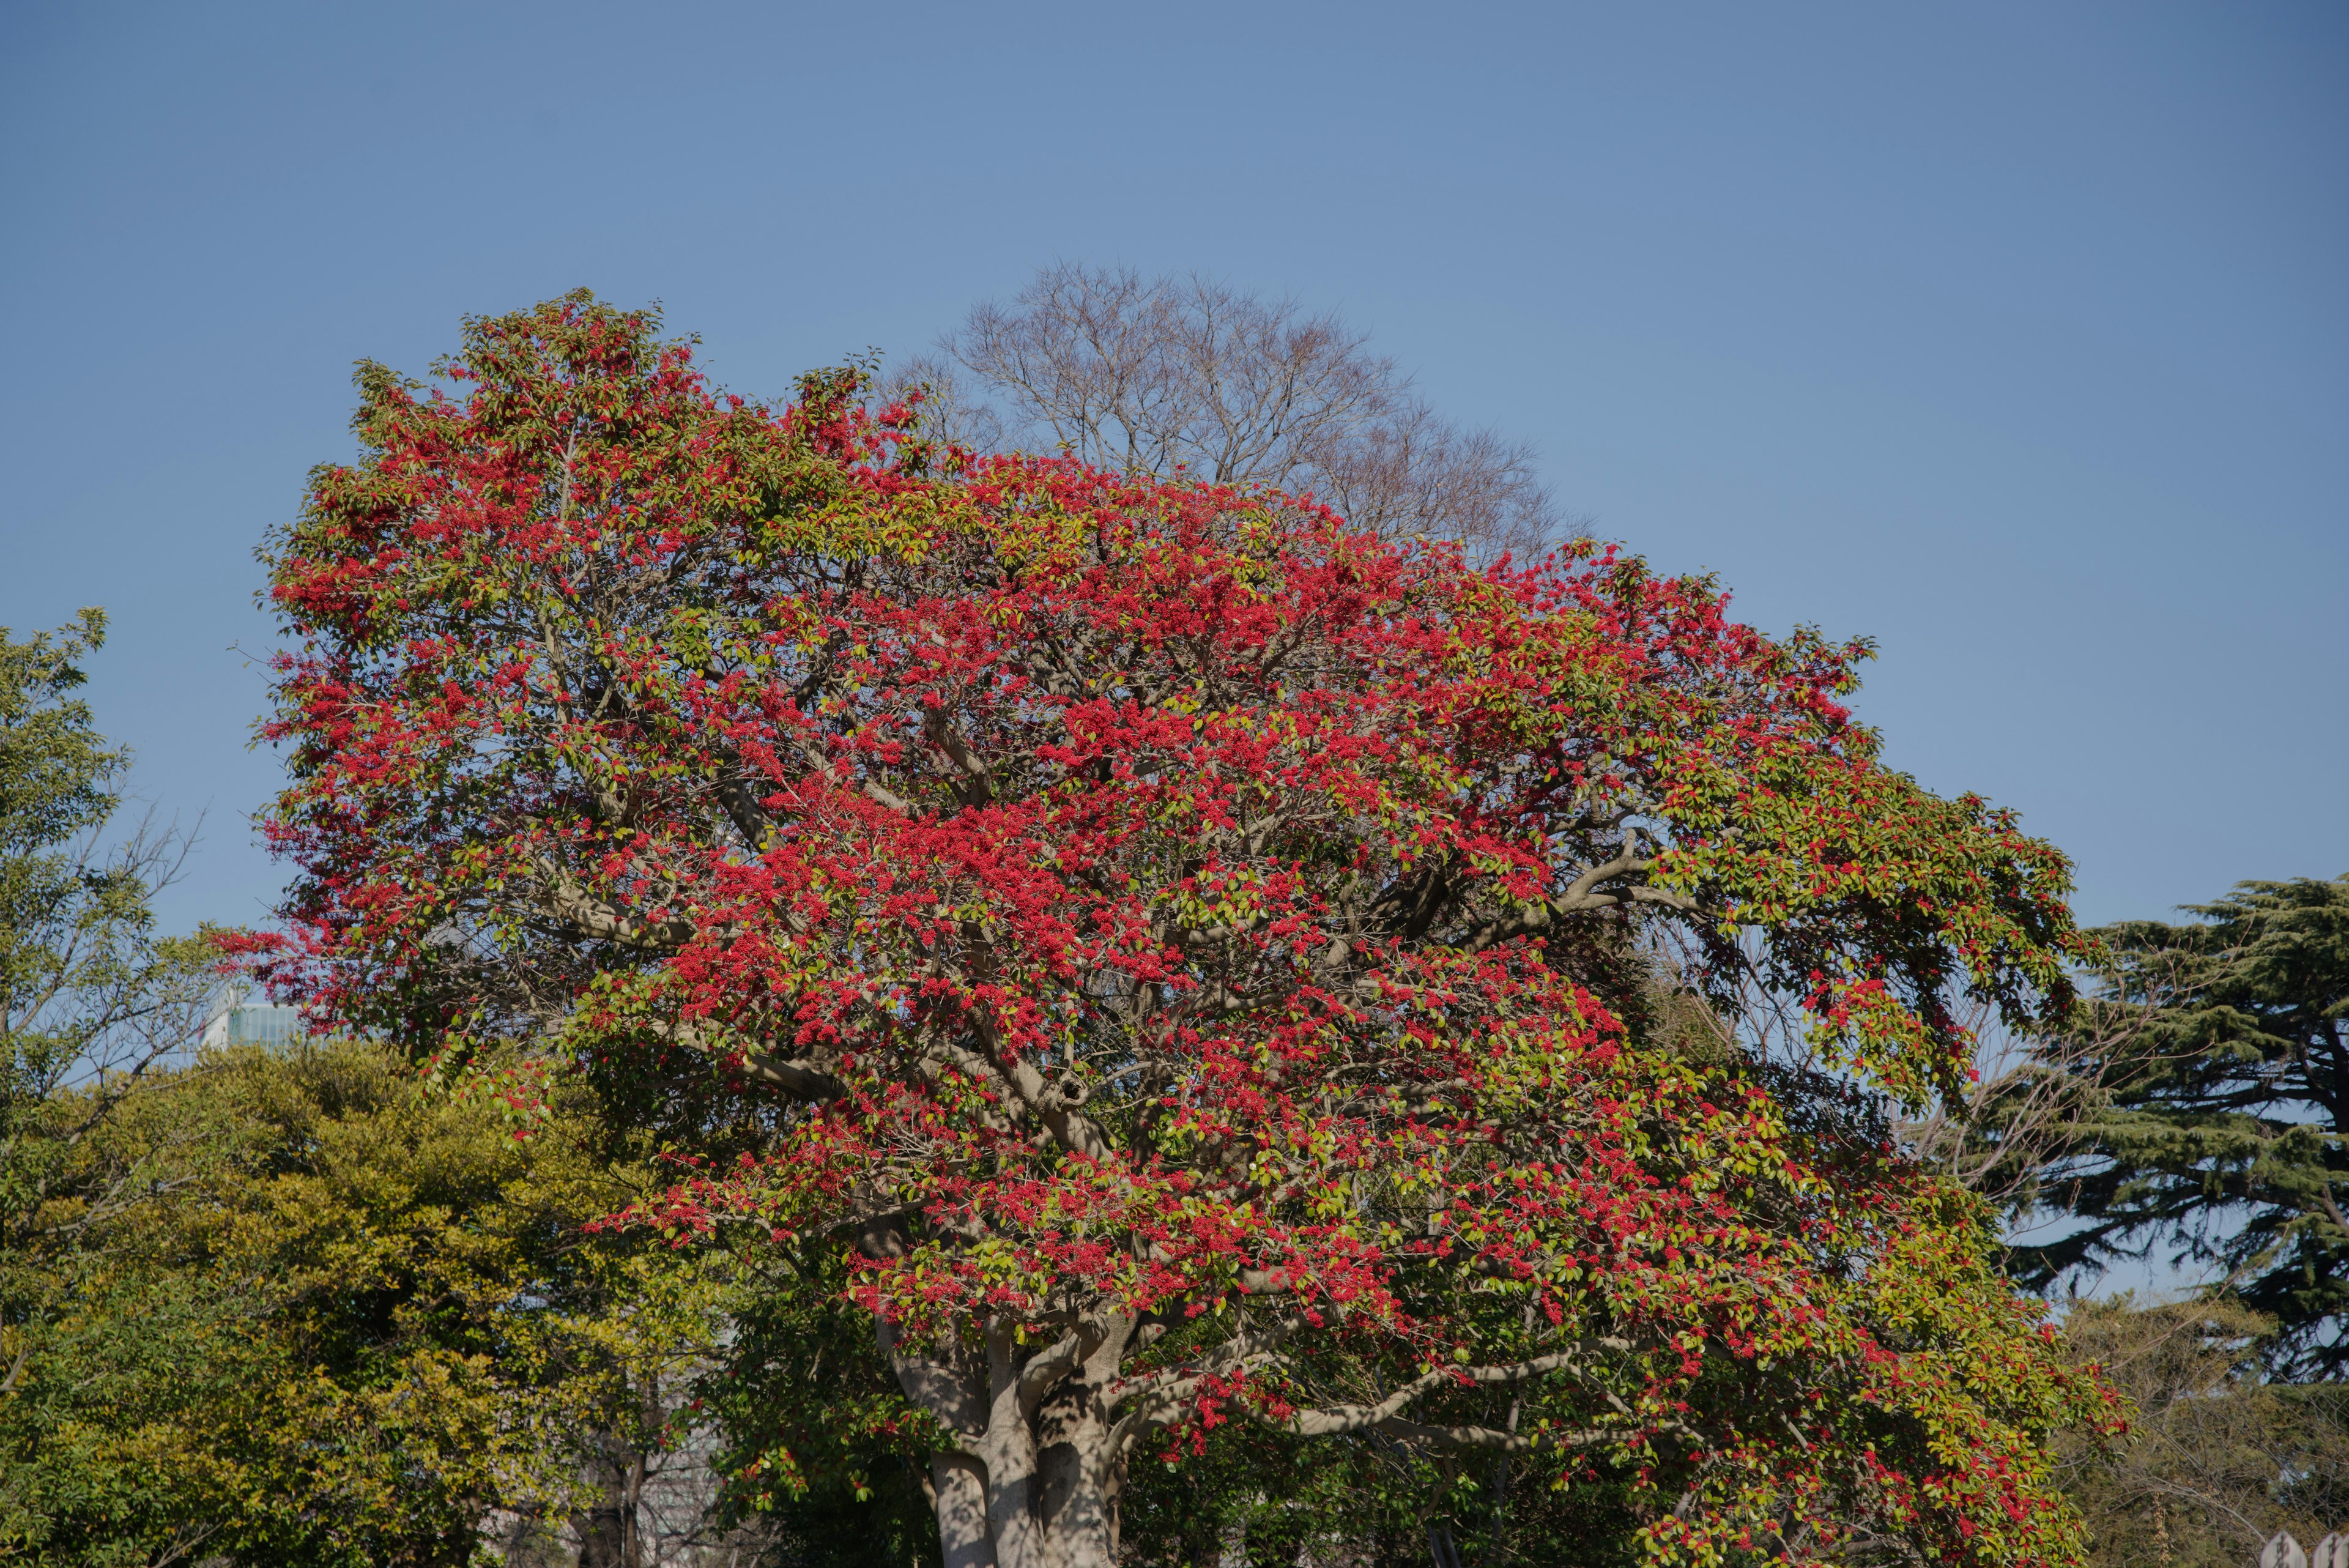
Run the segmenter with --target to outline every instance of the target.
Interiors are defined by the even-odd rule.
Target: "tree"
[[[2275,1325],[2226,1299],[2142,1304],[2125,1294],[2108,1302],[2074,1302],[2064,1314],[2064,1338],[2075,1357],[2103,1367],[2137,1412],[2129,1441],[2119,1446],[2065,1438],[2060,1474],[2090,1526],[2095,1567],[2230,1568],[2255,1560],[2261,1546],[2280,1530],[2313,1544],[2349,1516],[2349,1387],[2281,1384],[2262,1376],[2263,1349]]]
[[[20,1262],[47,1257],[116,1205],[142,1196],[137,1181],[77,1189],[67,1178],[76,1152],[145,1073],[192,1044],[210,990],[210,951],[202,943],[157,940],[150,901],[183,865],[188,841],[149,822],[112,843],[107,837],[121,803],[118,784],[130,759],[97,732],[88,703],[72,695],[86,680],[79,662],[104,640],[104,613],[85,609],[78,628],[16,641],[0,628],[0,1251]],[[39,1309],[20,1295],[6,1307],[5,1327],[17,1338],[0,1376],[0,1395],[15,1385]],[[61,1114],[60,1090],[79,1090]]]
[[[9,1063],[0,1151],[0,1552],[38,1563],[165,1564],[218,1556],[282,1564],[465,1561],[491,1510],[564,1514],[584,1466],[613,1459],[637,1475],[670,1438],[659,1386],[684,1384],[712,1352],[718,1276],[642,1238],[585,1235],[586,1222],[647,1192],[645,1150],[569,1086],[542,1118],[519,1120],[502,1066],[427,1079],[366,1042],[300,1042],[282,1051],[199,1052],[196,1043],[234,935],[165,940],[151,932],[150,899],[183,863],[186,841],[149,826],[109,844],[127,753],[107,742],[76,693],[104,621],[92,610],[74,630],[0,643],[0,1019]],[[578,1533],[593,1535],[598,1499],[580,1501]]]
[[[726,1342],[695,1386],[699,1416],[720,1439],[713,1459],[726,1477],[732,1514],[760,1522],[772,1544],[768,1568],[914,1568],[937,1561],[928,1459],[940,1434],[905,1398],[886,1361],[877,1354],[871,1316],[850,1300],[848,1258],[819,1237],[779,1244],[768,1234],[740,1236],[731,1252],[739,1283]]]
[[[1926,1106],[1917,1116],[1896,1118],[1895,1137],[1919,1162],[2018,1220],[2036,1215],[2050,1200],[2046,1181],[2076,1143],[2080,1124],[2106,1103],[2104,1074],[2143,1026],[2143,1015],[2076,1010],[2059,1032],[2020,1033],[2005,1027],[1989,1010],[1975,1007],[1965,1020],[1977,1046],[1973,1075],[1961,1095]]]
[[[2070,1561],[2077,1528],[2048,1485],[2047,1434],[2103,1408],[1992,1265],[1988,1210],[1892,1151],[1882,1107],[1956,1091],[1970,1053],[1953,998],[2044,1024],[2067,1006],[2066,864],[1977,797],[1940,800],[1889,769],[1840,702],[1862,648],[1764,637],[1727,618],[1717,589],[1588,545],[1530,568],[1471,570],[1442,545],[1399,546],[1278,493],[964,451],[922,437],[905,406],[866,407],[854,371],[814,374],[783,410],[714,393],[654,321],[581,296],[469,325],[440,390],[362,367],[357,462],[326,466],[265,556],[289,634],[271,724],[292,772],[268,830],[298,870],[279,983],[440,1061],[537,1049],[646,1104],[741,1107],[688,1179],[635,1217],[680,1236],[731,1227],[830,1251],[937,1446],[929,1470],[947,1568],[1109,1563],[1131,1464],[1205,1450],[1227,1423],[1483,1465],[1507,1455],[1522,1484],[1609,1491],[1647,1549],[1667,1559]],[[1802,1023],[1800,1056],[1772,1056],[1727,1009],[1749,982]]]
[[[1526,444],[1444,421],[1413,391],[1410,379],[1338,317],[1192,275],[1145,278],[1133,270],[1062,263],[1041,270],[1009,306],[982,303],[941,344],[942,356],[916,358],[896,378],[900,388],[927,385],[930,420],[947,436],[981,450],[1005,444],[1062,450],[1098,468],[1166,477],[1181,470],[1225,485],[1264,483],[1284,491],[1310,491],[1357,525],[1395,538],[1421,535],[1464,540],[1477,559],[1510,551],[1525,556],[1552,542],[1560,520]]]
[[[659,1387],[684,1385],[713,1349],[723,1275],[647,1239],[589,1234],[593,1219],[647,1193],[645,1168],[613,1157],[605,1119],[583,1115],[575,1088],[543,1115],[521,1113],[480,1078],[435,1083],[371,1042],[301,1040],[281,1048],[239,1047],[158,1073],[86,1145],[92,1163],[161,1176],[151,1201],[92,1231],[70,1293],[1,1420],[16,1552],[36,1563],[148,1563],[203,1559],[316,1568],[470,1563],[489,1535],[545,1533],[568,1523],[584,1562],[647,1563],[648,1543],[623,1513],[604,1517],[613,1465],[641,1492],[644,1469],[671,1440]]]
[[[193,1043],[210,986],[211,954],[201,942],[156,936],[150,900],[182,864],[187,841],[150,821],[112,837],[128,753],[107,743],[80,697],[85,657],[103,641],[105,616],[88,608],[74,628],[17,640],[0,628],[0,1550],[39,1554],[65,1515],[95,1511],[119,1521],[120,1534],[143,1536],[137,1561],[168,1562],[196,1545],[171,1506],[184,1478],[158,1473],[139,1451],[102,1453],[93,1467],[73,1459],[67,1408],[56,1397],[65,1367],[88,1372],[79,1326],[86,1303],[110,1290],[109,1238],[168,1189],[181,1167],[176,1161],[113,1157],[110,1130],[134,1087]],[[136,1345],[119,1345],[96,1394],[131,1405],[133,1369],[186,1380],[207,1370],[196,1350],[208,1332],[205,1303],[180,1303],[155,1316]]]
[[[2098,932],[2110,949],[2098,990],[2066,1033],[2043,1048],[2043,1057],[2093,1091],[2041,1169],[2037,1191],[2082,1223],[2057,1241],[2023,1251],[2025,1278],[2045,1282],[2070,1269],[2145,1253],[2158,1244],[2224,1272],[2222,1289],[2278,1325],[2269,1354],[2279,1374],[2338,1379],[2349,1366],[2349,1340],[2339,1330],[2349,1299],[2349,877],[2247,882],[2185,923],[2127,922]]]

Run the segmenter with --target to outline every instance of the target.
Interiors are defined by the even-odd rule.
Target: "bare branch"
[[[782,1090],[803,1100],[821,1101],[838,1097],[846,1092],[841,1081],[811,1064],[741,1050],[740,1070],[747,1080]],[[687,1021],[650,1023],[650,1032],[682,1047],[722,1061],[739,1051]]]
[[[688,943],[696,932],[691,923],[681,919],[647,920],[593,896],[574,877],[548,861],[540,862],[547,882],[539,905],[544,914],[586,936],[642,950],[673,950]]]
[[[1393,1417],[1377,1424],[1377,1430],[1400,1438],[1451,1449],[1472,1449],[1513,1454],[1597,1446],[1620,1438],[1625,1433],[1606,1428],[1546,1429],[1528,1435],[1477,1426],[1444,1426],[1422,1424]]]
[[[1488,1366],[1433,1368],[1375,1403],[1334,1406],[1298,1411],[1288,1426],[1300,1436],[1334,1435],[1376,1428],[1394,1418],[1423,1395],[1443,1386],[1485,1386],[1519,1382],[1584,1364],[1592,1351],[1601,1349],[1627,1352],[1633,1348],[1630,1341],[1606,1337],[1585,1342],[1570,1349],[1520,1363]]]
[[[1095,466],[1171,476],[1178,468],[1223,483],[1260,483],[1319,496],[1358,525],[1389,537],[1462,539],[1477,560],[1538,550],[1558,532],[1560,518],[1526,444],[1451,424],[1412,393],[1410,379],[1335,315],[1310,313],[1293,298],[1259,296],[1195,274],[1146,277],[1133,270],[1061,264],[1042,270],[1009,305],[983,304],[940,343],[944,357],[909,363],[892,384],[926,386],[938,405],[934,429],[979,447],[1040,445],[1064,450]],[[1001,415],[978,401],[982,390],[1005,405]]]

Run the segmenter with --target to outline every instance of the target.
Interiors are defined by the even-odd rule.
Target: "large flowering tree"
[[[2065,863],[1978,799],[1940,800],[1891,770],[1841,704],[1857,650],[1736,626],[1707,582],[1658,578],[1604,549],[1476,573],[1443,547],[1395,548],[1304,500],[941,449],[902,408],[865,408],[853,372],[812,377],[781,410],[714,393],[652,321],[579,296],[470,326],[443,391],[363,369],[357,462],[316,470],[303,514],[265,552],[289,632],[272,725],[294,774],[268,829],[297,867],[291,977],[328,1016],[406,1039],[444,1067],[636,1074],[706,1125],[730,1099],[735,1154],[698,1167],[647,1220],[687,1235],[736,1220],[838,1252],[900,1385],[935,1433],[934,1489],[947,1568],[1089,1568],[1112,1560],[1125,1472],[1241,1420],[1408,1453],[1499,1452],[1558,1484],[1621,1487],[1660,1560],[2066,1562],[2076,1529],[2049,1487],[2044,1436],[2101,1408],[1989,1263],[1982,1212],[1896,1157],[1879,1110],[1951,1090],[1970,1054],[1952,1006],[1988,999],[2021,1023],[2066,1006]],[[1754,1005],[1795,1022],[1797,1051],[1766,1050]]]

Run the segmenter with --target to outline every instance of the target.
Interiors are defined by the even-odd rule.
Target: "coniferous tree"
[[[2057,1241],[2019,1251],[2024,1277],[2044,1284],[2069,1270],[2168,1247],[2174,1257],[2222,1270],[2226,1291],[2278,1325],[2270,1365],[2288,1376],[2339,1377],[2349,1364],[2341,1319],[2349,1300],[2349,877],[2247,882],[2182,923],[2131,921],[2101,931],[2111,953],[2100,992],[2083,1007],[2069,1033],[2045,1048],[2072,1075],[2096,1085],[2039,1182],[2041,1200],[2085,1222]]]

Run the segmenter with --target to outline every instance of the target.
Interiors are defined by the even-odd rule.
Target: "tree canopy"
[[[107,742],[82,696],[85,659],[102,643],[106,618],[92,608],[74,627],[17,639],[0,628],[0,1550],[40,1552],[70,1516],[106,1518],[125,1533],[169,1542],[177,1524],[162,1498],[173,1489],[133,1446],[99,1447],[85,1465],[76,1452],[76,1418],[92,1393],[133,1409],[141,1373],[171,1366],[170,1327],[204,1315],[194,1306],[158,1318],[156,1335],[91,1366],[88,1303],[114,1290],[109,1243],[169,1180],[169,1165],[121,1154],[113,1126],[133,1085],[191,1044],[208,986],[209,955],[199,943],[158,939],[150,898],[180,862],[182,842],[149,826],[112,836],[128,753]]]
[[[64,632],[0,639],[0,1555],[34,1563],[156,1567],[206,1559],[318,1566],[467,1563],[494,1513],[536,1521],[587,1509],[582,1459],[624,1439],[657,1447],[647,1394],[663,1373],[681,1383],[709,1344],[718,1273],[690,1269],[648,1237],[586,1236],[589,1222],[651,1190],[638,1148],[570,1082],[554,1102],[511,1094],[491,1072],[433,1080],[383,1046],[351,1040],[203,1052],[198,1037],[221,985],[214,941],[155,934],[151,899],[181,862],[185,840],[146,824],[114,832],[128,754],[102,736],[80,691],[105,619],[93,610]]]
[[[1472,569],[1439,541],[1389,541],[1281,493],[960,450],[921,435],[907,406],[868,406],[854,371],[812,375],[785,409],[715,392],[653,319],[579,296],[468,326],[439,389],[363,367],[357,463],[326,465],[265,556],[294,647],[278,664],[274,721],[293,774],[268,829],[299,873],[273,972],[326,1017],[399,1040],[444,1068],[551,1059],[688,1130],[701,1164],[633,1218],[682,1238],[735,1226],[835,1260],[804,1276],[864,1310],[926,1439],[947,1568],[1106,1564],[1136,1459],[1206,1454],[1226,1426],[1516,1469],[1523,1486],[1609,1489],[1627,1526],[1664,1559],[2067,1561],[2078,1527],[2050,1487],[2046,1436],[2104,1407],[1992,1265],[1988,1210],[1897,1155],[1881,1108],[1955,1091],[1971,1054],[1959,1003],[2044,1025],[2069,1005],[2066,863],[1979,798],[1940,799],[1889,768],[1842,703],[1863,649],[1737,625],[1716,587],[1587,544],[1530,566]]]
[[[2074,1079],[2094,1086],[2040,1174],[2036,1195],[2084,1222],[2057,1240],[2023,1251],[2023,1277],[2044,1282],[2067,1269],[2169,1247],[2178,1258],[2218,1266],[2227,1292],[2277,1324],[2270,1360],[2286,1372],[2338,1378],[2349,1365],[2349,1339],[2340,1332],[2349,1296],[2349,877],[2247,882],[2182,923],[2130,921],[2100,931],[2109,955],[2100,988],[2045,1054]]]
[[[610,1451],[655,1452],[672,1442],[661,1382],[681,1397],[713,1343],[724,1275],[645,1237],[594,1237],[592,1221],[646,1192],[645,1173],[571,1096],[518,1140],[516,1110],[472,1085],[434,1085],[396,1053],[365,1042],[296,1042],[282,1047],[239,1047],[156,1070],[76,1147],[72,1175],[140,1185],[141,1200],[85,1212],[70,1255],[14,1260],[16,1272],[50,1284],[40,1320],[11,1330],[24,1347],[17,1380],[0,1402],[0,1542],[15,1561],[65,1565],[230,1562],[321,1568],[469,1564],[490,1539],[546,1537],[567,1522],[588,1550],[628,1533],[616,1511],[605,1522]],[[88,1107],[83,1092],[57,1096],[60,1114]]]

